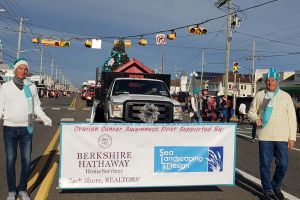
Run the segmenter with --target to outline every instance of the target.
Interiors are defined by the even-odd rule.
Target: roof
[[[251,80],[251,76],[246,74],[237,74],[236,76],[236,80],[237,82],[246,83],[252,83]],[[218,76],[210,80],[209,82],[222,82],[223,80],[223,74],[220,76]],[[230,73],[229,71],[228,82],[234,82],[234,75],[231,71]]]
[[[141,62],[134,58],[131,59],[131,60],[122,66],[113,71],[116,72],[122,72],[139,73],[147,73],[154,74],[154,71],[148,67],[147,67],[141,63]]]
[[[170,86],[171,84],[171,86],[180,87],[180,79],[175,79],[177,80],[171,80]]]
[[[204,81],[209,80],[209,81],[217,77],[223,77],[224,73],[210,72],[203,72],[203,76],[202,78]],[[201,72],[196,72],[198,75],[199,76],[195,78],[197,79],[201,79]]]

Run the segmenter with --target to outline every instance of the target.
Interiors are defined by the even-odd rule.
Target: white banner
[[[235,173],[235,138],[236,124],[160,124],[65,124],[61,124],[61,145],[59,183],[59,188],[63,189],[82,188],[143,187],[176,186],[209,185],[234,185]]]

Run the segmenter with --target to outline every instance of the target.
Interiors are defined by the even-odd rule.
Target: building
[[[235,87],[234,80],[234,74],[230,71],[228,78],[228,96],[233,96],[234,92],[236,92],[237,97],[251,97],[252,84],[251,77],[250,75],[240,74],[236,74],[236,85]],[[210,95],[216,96],[220,96],[224,95],[224,76],[223,74],[220,76],[218,76],[214,78],[207,82],[208,87],[207,88]]]

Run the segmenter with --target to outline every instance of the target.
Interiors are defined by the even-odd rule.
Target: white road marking
[[[237,133],[237,135],[239,135],[243,137],[245,137],[251,139],[252,139],[252,136],[250,136],[242,134]]]
[[[242,176],[251,181],[255,183],[260,186],[261,186],[261,182],[260,179],[257,178],[237,168],[236,167],[236,171],[242,175]],[[300,200],[300,199],[284,191],[282,191],[283,195],[284,193],[285,199],[292,200]]]
[[[90,122],[90,118],[86,118],[86,121],[89,122]]]
[[[81,110],[86,110],[91,111],[91,108],[84,108]]]
[[[52,110],[60,110],[60,108],[52,108]]]
[[[248,130],[252,130],[252,127],[247,127],[239,128],[239,127],[236,129],[241,130],[246,130],[244,129]]]
[[[244,131],[238,130],[237,133],[252,133],[248,131]]]
[[[68,110],[76,110],[76,108],[68,108]]]
[[[66,121],[67,122],[74,121],[74,118],[61,118],[60,122],[61,121]]]

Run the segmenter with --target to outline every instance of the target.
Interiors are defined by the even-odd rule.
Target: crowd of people
[[[190,112],[191,122],[211,121],[216,122],[216,121],[225,122],[229,122],[230,119],[232,115],[232,101],[224,97],[205,96],[202,94],[196,89],[193,93],[193,95],[187,97],[186,100],[185,104],[183,107],[183,111],[186,112]]]
[[[63,96],[67,96],[69,97],[71,93],[70,91],[66,91],[54,89],[48,89],[44,88],[42,89],[38,88],[38,94],[40,98],[44,98],[48,99],[49,98],[53,98],[58,99],[58,98]]]

